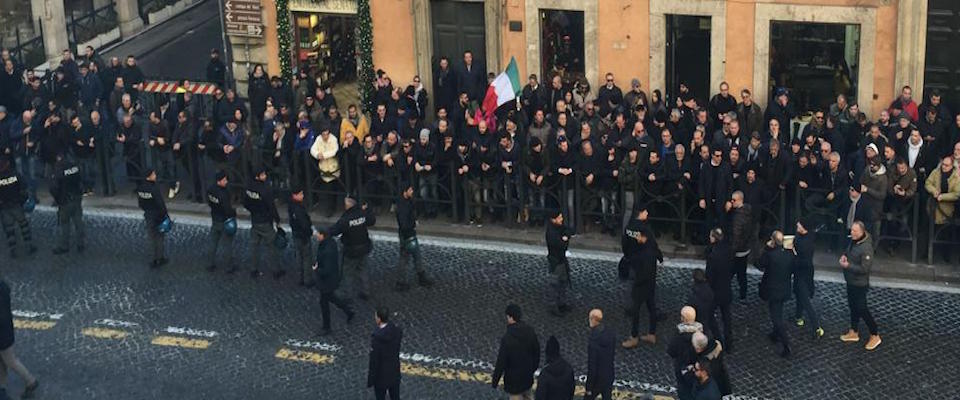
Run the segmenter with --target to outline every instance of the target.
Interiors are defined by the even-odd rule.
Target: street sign
[[[227,34],[233,36],[262,37],[263,30],[260,4],[259,0],[224,0],[224,9],[225,29]]]

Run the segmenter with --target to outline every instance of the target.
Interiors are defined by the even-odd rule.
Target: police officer
[[[37,248],[32,242],[32,236],[29,223],[25,216],[24,205],[27,200],[27,188],[16,172],[9,158],[0,158],[0,220],[7,238],[11,258],[17,258],[17,237],[18,233],[28,254],[36,253]]]
[[[234,273],[238,268],[234,262],[233,252],[236,229],[236,211],[231,202],[231,196],[228,186],[229,181],[227,172],[221,170],[215,174],[215,184],[207,190],[207,202],[210,208],[212,221],[210,233],[209,262],[208,270],[213,272],[217,267],[217,251],[220,247],[221,241],[226,240],[226,253],[228,258],[227,265],[227,273]]]
[[[656,331],[657,317],[655,295],[658,250],[650,240],[650,234],[644,229],[631,230],[627,229],[625,233],[636,245],[635,249],[626,260],[626,264],[632,271],[634,282],[631,289],[631,296],[632,302],[630,310],[631,324],[631,337],[623,342],[621,346],[626,349],[631,349],[637,347],[641,340],[651,344],[656,344]],[[647,334],[640,336],[639,331],[640,308],[645,304],[649,315],[649,330]],[[633,222],[627,224],[629,229]],[[623,248],[627,248],[626,243]]]
[[[82,199],[84,191],[84,184],[79,166],[61,153],[56,156],[57,161],[54,168],[54,178],[50,187],[50,192],[58,207],[57,215],[59,228],[59,235],[58,246],[52,250],[52,254],[59,255],[69,252],[71,229],[75,229],[77,236],[77,251],[82,253],[85,248],[85,237],[82,210]]]
[[[313,257],[312,258],[311,240],[313,233],[313,227],[311,219],[307,210],[303,203],[304,201],[304,193],[302,187],[294,186],[291,191],[291,200],[288,206],[289,223],[294,241],[297,260],[297,264],[300,275],[300,285],[310,287],[314,285],[313,274],[311,268]]]
[[[417,225],[415,206],[413,202],[414,187],[406,182],[401,186],[403,191],[396,202],[398,231],[399,235],[399,260],[397,272],[398,276],[395,286],[395,291],[405,291],[409,289],[406,270],[409,260],[412,256],[419,285],[425,287],[433,286],[433,281],[428,277],[423,267],[421,254],[416,234],[416,223]]]
[[[156,171],[152,169],[148,169],[144,180],[139,183],[136,189],[136,193],[138,197],[138,205],[144,213],[145,229],[152,248],[153,258],[150,264],[151,268],[157,268],[166,264],[169,260],[165,257],[164,250],[164,243],[166,231],[161,225],[169,219],[161,187],[156,183],[157,177]]]
[[[658,244],[655,233],[649,221],[649,213],[647,205],[638,202],[634,204],[633,216],[624,229],[621,239],[621,246],[625,259],[628,254],[636,254],[642,246],[649,246],[654,254],[658,265],[663,263],[663,254]],[[655,307],[657,302],[653,301],[656,313],[657,322],[666,320],[666,314]],[[645,233],[646,239],[646,243],[640,247],[636,240],[637,234],[641,231]],[[627,274],[622,278],[627,279],[631,270],[627,264],[624,271]],[[656,281],[652,287],[654,299],[656,295]],[[632,315],[632,311],[628,307],[627,314],[628,316]]]
[[[788,358],[791,354],[788,337],[784,328],[783,311],[784,302],[790,298],[791,280],[794,262],[794,253],[784,247],[784,234],[779,231],[774,231],[766,244],[766,248],[756,265],[764,274],[761,280],[760,297],[767,302],[773,329],[768,338],[774,342],[779,341],[782,345],[781,357]]]
[[[331,238],[342,234],[341,241],[343,248],[343,269],[345,277],[350,281],[351,288],[349,297],[355,297],[366,301],[369,297],[368,285],[369,277],[369,272],[365,267],[366,259],[373,246],[369,236],[368,227],[374,226],[376,219],[374,214],[368,210],[367,203],[358,207],[356,200],[351,197],[345,197],[344,202],[345,211],[334,225],[327,229],[327,233]]]
[[[275,269],[273,275],[275,279],[279,279],[286,273],[281,268],[279,251],[274,243],[277,235],[277,226],[280,221],[279,215],[274,200],[273,189],[267,181],[267,172],[262,166],[255,171],[254,178],[247,186],[243,202],[245,207],[251,214],[253,249],[252,253],[253,259],[253,269],[250,274],[253,279],[263,276],[259,269],[262,247],[266,247],[269,251],[267,264],[274,264]]]
[[[316,274],[317,285],[321,293],[320,300],[323,325],[321,336],[330,335],[330,304],[332,303],[346,314],[347,323],[351,322],[355,315],[346,300],[338,296],[336,292],[340,284],[342,276],[338,246],[335,240],[330,239],[326,231],[320,230],[315,235],[317,241],[316,258],[312,268]]]
[[[571,311],[571,307],[566,303],[566,291],[571,284],[569,266],[566,253],[569,245],[569,240],[573,233],[571,229],[564,224],[564,217],[562,211],[556,210],[549,215],[550,221],[546,230],[546,240],[548,251],[547,259],[548,263],[548,270],[555,278],[554,286],[556,303],[550,312],[555,316],[560,317]]]

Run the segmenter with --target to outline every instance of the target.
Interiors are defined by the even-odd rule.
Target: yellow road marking
[[[308,362],[319,365],[322,364],[329,364],[334,362],[335,356],[327,355],[317,353],[298,350],[294,350],[285,348],[281,348],[276,354],[275,357],[277,358],[294,361]]]
[[[82,330],[83,335],[97,338],[108,339],[122,339],[129,335],[127,332],[122,330],[93,327],[89,327]]]
[[[205,349],[209,347],[210,343],[209,341],[201,339],[194,339],[172,336],[166,336],[162,335],[154,337],[151,343],[155,345],[179,347],[193,349]]]
[[[492,380],[491,374],[487,372],[479,372],[469,371],[440,367],[428,367],[416,364],[408,363],[401,363],[401,373],[405,375],[423,377],[453,381],[474,382],[489,384]],[[614,390],[612,393],[614,399],[623,400],[641,399],[646,394],[637,392],[633,392],[622,390]],[[585,393],[585,388],[581,385],[576,387],[575,396],[582,397]],[[673,397],[665,396],[655,395],[653,400],[673,400]]]
[[[55,326],[57,322],[53,321],[27,320],[23,319],[14,319],[14,327],[17,329],[40,330],[47,330]]]

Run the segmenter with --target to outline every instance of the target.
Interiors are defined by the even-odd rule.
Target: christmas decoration
[[[282,75],[284,79],[291,79],[293,72],[291,62],[292,41],[291,16],[288,7],[288,0],[276,0],[277,16],[277,29],[279,46],[278,53]]]
[[[370,10],[370,0],[357,0],[358,9],[357,18],[356,39],[358,55],[358,89],[360,93],[361,101],[367,111],[372,113],[374,105],[375,93],[374,82],[376,77],[374,72],[372,55],[373,51],[373,43],[372,20]]]

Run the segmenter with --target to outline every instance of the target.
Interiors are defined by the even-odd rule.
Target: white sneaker
[[[173,189],[174,196],[176,196],[179,192],[181,187],[180,182],[176,182]]]
[[[175,196],[175,192],[173,188],[170,188],[168,191],[168,197],[169,199],[173,199]]]

